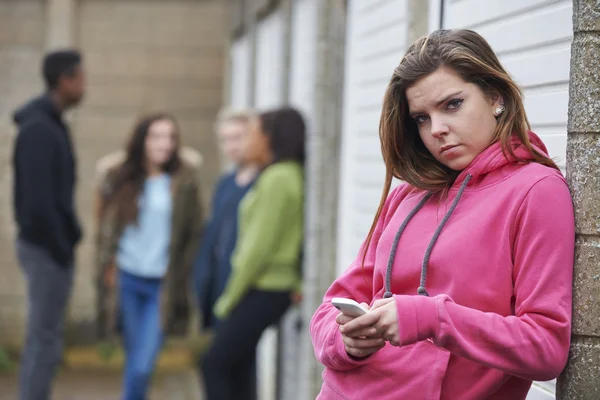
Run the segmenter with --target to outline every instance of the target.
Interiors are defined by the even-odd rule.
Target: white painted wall
[[[344,271],[357,256],[360,245],[366,237],[379,202],[384,181],[385,170],[380,150],[378,131],[379,121],[384,92],[393,70],[399,62],[406,48],[408,21],[407,11],[408,5],[406,0],[380,0],[376,1],[350,0],[348,4],[344,118],[343,122],[339,220],[338,231],[337,262],[338,273]]]

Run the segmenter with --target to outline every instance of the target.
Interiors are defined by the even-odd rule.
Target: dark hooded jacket
[[[74,192],[76,181],[76,163],[73,152],[69,129],[62,119],[61,114],[48,95],[43,95],[26,104],[15,112],[13,118],[19,129],[15,144],[13,157],[14,173],[14,210],[19,238],[46,250],[59,265],[66,266],[72,263],[75,244],[81,239],[81,229],[74,207]]]

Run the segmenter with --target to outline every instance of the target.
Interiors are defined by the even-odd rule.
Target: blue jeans
[[[162,342],[159,301],[161,288],[161,280],[138,277],[120,270],[120,301],[126,359],[125,366],[123,400],[144,400],[148,391],[150,380]]]

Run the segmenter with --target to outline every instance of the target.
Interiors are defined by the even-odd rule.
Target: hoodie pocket
[[[428,395],[423,397],[423,399],[441,399],[442,394],[441,391],[448,367],[450,359],[452,354],[447,350],[439,347],[434,344],[432,340],[428,339],[424,343],[428,348],[429,346],[428,352],[432,352],[433,357],[431,366],[427,367],[423,366],[424,369],[429,371],[428,375],[430,379],[429,391]]]
[[[363,398],[375,398],[378,393],[382,399],[440,400],[442,385],[448,368],[451,352],[437,346],[431,341],[425,340],[406,347],[393,347],[389,344],[370,365],[366,374],[370,375],[368,381],[378,382],[377,389]]]

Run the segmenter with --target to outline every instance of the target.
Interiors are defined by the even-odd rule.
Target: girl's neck
[[[148,165],[147,168],[147,176],[150,177],[155,177],[161,175],[163,172],[162,168],[156,165]]]
[[[264,169],[270,165],[271,164],[272,164],[275,158],[272,152],[270,151],[266,151],[257,162],[259,169]]]
[[[235,178],[235,182],[240,186],[245,186],[251,182],[257,176],[260,168],[256,165],[250,164],[246,164],[248,165],[243,165],[239,167],[236,173]]]
[[[57,108],[58,112],[62,114],[66,109],[67,107],[66,103],[63,99],[61,95],[56,91],[50,91],[50,98],[55,107]]]

